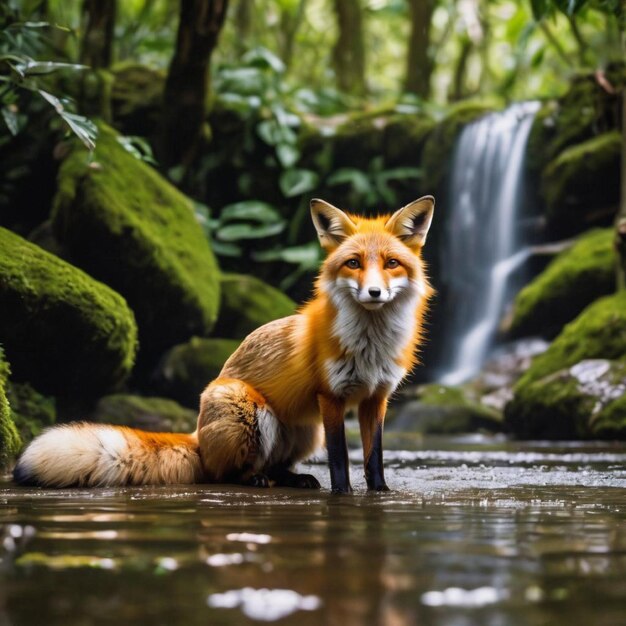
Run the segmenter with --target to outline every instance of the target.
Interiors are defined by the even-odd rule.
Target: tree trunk
[[[334,7],[338,29],[338,36],[333,51],[333,60],[338,86],[342,91],[356,95],[362,95],[366,93],[365,72],[365,55],[363,31],[363,18],[360,0],[334,0]]]
[[[472,49],[472,43],[469,37],[463,37],[460,43],[460,49],[453,77],[452,86],[452,91],[450,95],[450,100],[455,101],[461,100],[466,93],[466,88],[465,78],[467,69],[467,65]]]
[[[208,93],[210,58],[215,47],[226,16],[228,0],[181,0],[180,9],[180,19],[174,56],[170,65],[164,92],[163,117],[163,135],[160,156],[161,163],[167,167],[180,165],[187,169],[195,155],[200,141],[205,117],[205,105]]]
[[[435,8],[435,0],[408,0],[411,29],[408,48],[405,87],[406,91],[415,94],[424,99],[428,98],[430,94],[430,81],[434,65],[430,52],[430,37],[432,16]]]
[[[288,69],[291,66],[296,35],[303,21],[306,7],[306,0],[299,0],[296,6],[281,11],[280,21],[279,42],[279,47],[281,54],[281,58]]]
[[[244,54],[251,46],[251,38],[253,31],[255,8],[254,0],[239,0],[234,10],[234,22],[236,38],[235,47],[238,55]]]
[[[89,66],[94,70],[103,69],[109,67],[112,61],[112,49],[116,12],[116,0],[84,0],[82,10],[86,19],[85,32],[82,43],[80,58],[81,63]]]
[[[626,84],[622,84],[621,94],[622,98],[622,142],[621,165],[621,182],[620,207],[616,221],[616,237],[615,242],[618,255],[617,282],[618,289],[626,289]],[[624,49],[626,53],[626,34],[624,34]]]

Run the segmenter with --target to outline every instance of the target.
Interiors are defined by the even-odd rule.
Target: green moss
[[[422,155],[422,167],[424,171],[423,184],[423,190],[432,192],[438,189],[449,172],[456,140],[463,127],[495,109],[495,103],[490,101],[477,101],[469,100],[460,102],[452,106],[446,116],[433,127],[425,142]]]
[[[208,383],[218,376],[226,360],[237,348],[239,344],[238,340],[193,337],[189,342],[176,346],[166,353],[162,359],[155,377],[156,384],[163,394],[176,400],[185,406],[197,409],[199,402],[199,396]]]
[[[530,367],[520,379],[515,387],[516,393],[527,385],[542,378],[586,359],[594,359],[598,358],[619,360],[626,358],[626,290],[601,298],[589,306],[573,321],[567,325],[546,351],[535,358]]]
[[[113,394],[100,399],[94,411],[90,416],[90,420],[101,423],[120,425],[125,425],[153,432],[191,432],[195,430],[197,419],[197,410],[192,410],[181,406],[172,400],[158,397],[147,397],[128,394]]]
[[[623,395],[606,406],[590,424],[591,432],[597,437],[603,439],[626,439],[626,392]]]
[[[367,170],[372,160],[381,154],[383,149],[383,128],[386,120],[376,118],[355,116],[337,127],[333,140],[333,163],[335,168],[347,167]]]
[[[12,418],[10,406],[7,397],[6,390],[10,369],[8,362],[5,360],[2,348],[0,346],[0,472],[4,471],[11,460],[18,452],[22,444],[17,430]]]
[[[136,328],[133,315],[121,296],[75,267],[6,230],[0,230],[0,337],[12,366],[14,380],[31,382],[38,390],[57,396],[83,398],[98,394],[119,384],[128,376],[133,366],[136,348]]]
[[[162,99],[166,76],[163,70],[155,69],[133,62],[121,62],[110,68],[114,79],[111,94],[111,103],[116,127],[126,134],[133,134],[147,137],[157,132],[162,108]]]
[[[621,133],[613,131],[588,140],[565,150],[545,168],[542,179],[542,188],[546,203],[548,227],[553,234],[563,236],[578,232],[595,224],[610,222],[619,201],[620,160],[621,150]]]
[[[599,297],[610,294],[615,288],[615,255],[613,245],[613,229],[592,230],[583,236],[569,249],[559,254],[544,271],[523,289],[515,299],[511,329],[511,334],[517,337],[536,334],[551,337],[561,330],[563,325],[575,318],[584,308]]]
[[[420,163],[422,152],[426,138],[433,129],[435,124],[430,118],[396,114],[387,121],[383,131],[383,151],[386,167],[411,166],[416,166]]]
[[[595,73],[578,75],[572,81],[567,93],[557,100],[545,103],[536,116],[530,134],[527,149],[527,158],[533,169],[540,171],[559,154],[567,148],[592,138],[597,135],[615,129],[618,125],[620,100],[618,87],[624,80],[623,69],[616,65],[608,69],[605,76],[609,82],[616,87],[615,93],[609,93],[599,84]]]
[[[252,276],[237,274],[224,274],[221,281],[221,289],[222,297],[219,318],[214,332],[218,337],[241,339],[260,326],[275,319],[288,316],[294,313],[296,305],[290,298],[273,287]]]
[[[564,369],[516,389],[513,400],[505,407],[505,422],[509,430],[519,438],[553,439],[626,438],[626,362],[599,359],[579,362],[573,367]]]
[[[12,383],[7,386],[7,393],[12,412],[12,416],[22,440],[25,444],[29,442],[45,428],[54,424],[56,420],[56,406],[55,399],[40,393],[27,383]]]
[[[595,404],[596,400],[580,391],[576,380],[570,376],[568,371],[564,370],[523,386],[516,390],[513,400],[505,406],[505,423],[510,432],[520,439],[540,438],[545,439],[577,439],[586,436],[586,424]]]
[[[417,394],[417,399],[401,405],[399,409],[393,411],[395,415],[390,422],[394,430],[398,430],[436,434],[449,434],[473,432],[480,430],[497,431],[501,429],[502,416],[496,411],[482,404],[472,396],[470,390],[458,387],[452,387],[436,384],[420,385]]]
[[[126,297],[137,318],[142,359],[149,360],[166,348],[195,334],[209,334],[216,320],[219,304],[219,272],[215,258],[193,213],[192,202],[168,183],[153,169],[130,154],[121,146],[115,133],[105,125],[101,126],[96,150],[90,163],[87,152],[76,143],[60,168],[59,187],[53,211],[53,227],[58,240],[70,253],[73,261]]]

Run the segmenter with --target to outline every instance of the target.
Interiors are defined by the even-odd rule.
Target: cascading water
[[[526,144],[534,116],[539,106],[535,101],[513,104],[502,112],[491,114],[467,126],[461,133],[454,156],[449,200],[451,207],[444,233],[442,265],[442,277],[448,289],[441,383],[457,385],[477,373],[487,357],[512,288],[510,280],[513,273],[529,256],[518,233],[518,220],[522,196],[521,185]]]

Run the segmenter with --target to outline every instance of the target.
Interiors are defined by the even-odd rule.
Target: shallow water
[[[354,496],[330,496],[326,469],[321,461],[305,467],[324,483],[322,492],[280,489],[260,490],[226,486],[165,487],[50,491],[14,487],[9,481],[0,484],[0,625],[42,624],[244,624],[278,620],[280,624],[396,625],[413,624],[504,626],[521,624],[617,626],[626,623],[626,446],[597,444],[563,445],[513,444],[488,438],[422,440],[397,436],[386,453],[390,494],[366,494],[358,451],[351,455]]]

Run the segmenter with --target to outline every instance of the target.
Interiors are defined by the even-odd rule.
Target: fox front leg
[[[359,405],[359,420],[364,456],[365,477],[369,490],[380,491],[389,491],[384,476],[382,445],[383,424],[387,406],[387,397],[374,396],[362,401]]]
[[[329,467],[331,479],[331,489],[333,493],[352,493],[349,475],[349,463],[344,423],[345,403],[341,400],[319,394],[318,401],[325,432]]]

